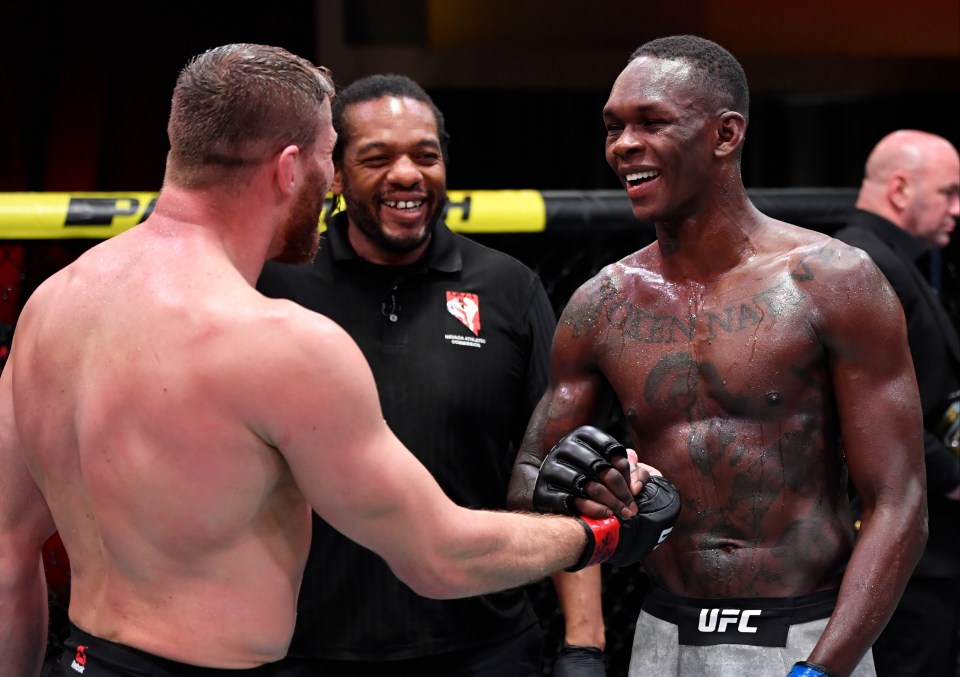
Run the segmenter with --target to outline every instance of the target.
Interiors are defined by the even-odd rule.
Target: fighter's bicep
[[[305,372],[302,368],[287,378],[294,380],[298,386],[285,388],[284,402],[272,402],[273,408],[287,410],[274,434],[277,438],[275,445],[284,457],[298,486],[315,511],[335,528],[354,540],[383,554],[390,551],[391,533],[410,520],[421,510],[420,519],[429,521],[433,507],[445,501],[441,490],[427,470],[398,440],[384,420],[373,375],[359,348],[346,334],[336,329],[301,348],[304,358],[312,367]]]
[[[834,305],[829,318],[831,323],[828,338],[829,362],[844,448],[853,481],[861,493],[870,493],[922,470],[922,418],[918,390],[907,338],[903,311],[893,289],[872,262],[866,261],[854,272],[843,302]]]
[[[581,425],[595,422],[604,398],[604,381],[595,363],[589,339],[579,334],[576,325],[570,321],[569,308],[563,315],[552,342],[548,384],[528,423],[521,447],[515,461],[508,490],[508,506],[529,510],[532,506],[532,493],[542,460],[559,439]]]
[[[601,396],[605,382],[599,364],[605,332],[603,306],[596,299],[590,282],[579,289],[571,298],[562,312],[555,332],[550,351],[549,393],[552,401],[550,412],[555,415],[566,408],[592,407]]]

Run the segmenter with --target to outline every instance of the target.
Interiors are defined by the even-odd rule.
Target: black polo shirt
[[[331,221],[313,265],[267,264],[257,286],[267,296],[291,299],[336,321],[355,339],[372,368],[386,421],[402,442],[423,462],[452,500],[466,507],[504,509],[506,489],[519,443],[534,408],[546,386],[549,349],[555,327],[555,315],[539,278],[519,261],[438,226],[423,259],[409,266],[379,266],[360,259],[348,242],[346,215],[338,214]],[[522,589],[467,599],[440,601],[420,597],[395,577],[380,557],[350,541],[314,514],[313,541],[299,601],[297,625],[290,656],[346,660],[398,660],[485,644],[517,635],[539,621]]]
[[[943,577],[960,575],[960,543],[957,538],[957,526],[960,522],[960,504],[943,496],[960,482],[960,462],[954,452],[947,449],[937,428],[950,401],[960,386],[960,339],[946,311],[921,270],[920,263],[929,251],[925,244],[893,223],[873,213],[857,209],[845,227],[835,233],[834,237],[866,252],[877,265],[897,294],[905,313],[908,339],[917,380],[924,419],[924,441],[928,494],[929,538],[913,576]]]

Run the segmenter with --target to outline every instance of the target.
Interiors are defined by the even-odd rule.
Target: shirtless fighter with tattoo
[[[740,176],[740,158],[748,117],[748,87],[740,63],[719,45],[692,35],[657,39],[636,50],[614,84],[604,111],[607,160],[622,181],[636,219],[655,223],[657,242],[606,267],[574,293],[563,314],[554,340],[550,384],[531,421],[510,482],[510,503],[529,508],[542,457],[564,432],[598,418],[613,394],[618,399],[640,460],[654,465],[677,486],[684,503],[671,537],[642,561],[650,584],[636,628],[629,675],[686,676],[873,675],[870,647],[888,620],[927,538],[920,406],[899,302],[886,280],[863,252],[820,234],[766,217],[750,203]],[[566,576],[565,594],[583,607],[579,618],[567,618],[567,643],[578,643],[569,628],[577,626],[583,643],[602,642],[602,619],[598,617],[599,575],[597,567]],[[848,476],[864,502],[862,529],[856,539],[848,502]]]

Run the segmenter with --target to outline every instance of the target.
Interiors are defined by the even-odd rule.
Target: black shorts
[[[160,677],[229,677],[233,676],[254,677],[267,677],[275,674],[275,663],[249,669],[225,669],[198,667],[159,657],[140,650],[93,636],[71,624],[69,637],[64,644],[65,650],[60,659],[61,668],[67,677]]]
[[[838,595],[838,590],[829,590],[798,597],[780,598],[698,599],[677,596],[651,585],[646,593],[642,609],[656,618],[675,624],[678,628],[680,645],[705,646],[724,644],[738,644],[771,647],[785,647],[790,626],[826,618],[832,614]]]
[[[539,625],[534,625],[515,637],[489,644],[408,659],[377,661],[307,659],[288,657],[282,661],[277,677],[486,677],[539,677],[542,673],[543,645],[543,634]]]

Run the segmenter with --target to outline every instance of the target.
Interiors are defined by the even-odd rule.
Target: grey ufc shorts
[[[629,677],[656,675],[660,677],[767,677],[785,675],[796,661],[806,660],[825,628],[836,602],[838,591],[827,591],[795,598],[694,599],[673,595],[651,585],[647,590],[636,628],[629,670]],[[872,656],[869,651],[850,677],[876,677]]]

